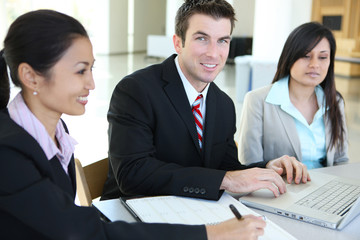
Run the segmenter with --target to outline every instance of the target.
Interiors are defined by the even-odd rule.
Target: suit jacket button
[[[195,192],[197,195],[200,191],[200,189],[199,188],[195,188]]]
[[[184,192],[188,192],[189,190],[189,188],[185,186],[183,189]]]
[[[189,188],[189,193],[193,193],[194,192],[194,188],[192,187]]]
[[[207,191],[203,188],[201,188],[200,191],[201,194],[205,194],[206,192]]]

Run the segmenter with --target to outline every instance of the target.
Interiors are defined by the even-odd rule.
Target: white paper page
[[[258,214],[238,201],[228,194],[224,193],[221,198],[217,201],[199,199],[173,196],[167,196],[149,197],[127,200],[126,203],[137,215],[143,222],[154,223],[174,223],[195,225],[196,224],[215,224],[235,217],[234,216],[229,207],[230,203],[234,205],[242,215],[252,214],[258,216]],[[295,238],[271,221],[267,219],[267,224],[264,236],[258,238],[265,240],[269,239],[284,240],[295,239]]]

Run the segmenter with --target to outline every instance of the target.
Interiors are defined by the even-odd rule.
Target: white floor
[[[108,124],[106,116],[112,92],[117,83],[126,75],[136,70],[163,60],[161,59],[146,58],[145,54],[135,54],[133,55],[103,56],[96,56],[96,61],[94,70],[94,74],[96,89],[90,94],[86,112],[83,116],[62,116],[67,124],[71,134],[80,143],[76,146],[75,157],[79,158],[83,165],[87,165],[99,159],[107,157],[108,146],[107,133]],[[346,111],[349,134],[349,150],[350,162],[360,162],[360,157],[358,156],[360,145],[360,96],[345,96]],[[224,70],[214,82],[232,98],[235,103],[239,120],[242,104],[236,101],[235,80],[235,65],[226,65]],[[271,82],[271,76],[268,81]]]

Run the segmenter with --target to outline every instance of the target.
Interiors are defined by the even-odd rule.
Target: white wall
[[[167,0],[166,3],[166,35],[169,36],[173,36],[175,32],[175,17],[178,9],[184,2],[184,0]]]
[[[253,54],[254,58],[260,59],[277,61],[281,53],[284,44],[289,34],[293,29],[301,24],[311,20],[312,0],[255,0],[254,32],[253,39]]]
[[[109,36],[109,52],[107,52],[111,54],[126,53],[128,50],[128,0],[110,0],[109,9],[109,33],[108,38]],[[104,1],[98,1],[101,2],[106,2]]]
[[[94,48],[94,52],[98,54],[112,54],[127,51],[127,26],[128,18],[127,20],[128,13],[127,0],[108,0],[104,1],[92,1],[93,8],[97,10],[92,13],[92,19],[96,19],[91,22],[90,26],[86,26],[88,31]]]
[[[109,52],[109,41],[110,43],[109,34],[109,18],[103,16],[108,16],[109,14],[109,1],[104,1],[102,2],[97,2],[95,8],[96,6],[98,16],[96,22],[95,20],[90,33],[90,37],[93,45],[94,51],[94,52],[102,54],[105,54]]]
[[[131,50],[136,51],[145,51],[147,35],[152,34],[165,34],[166,0],[133,0],[134,4],[133,14],[129,13],[129,0],[108,0],[106,1],[97,1],[97,21],[95,21],[92,40],[94,45],[95,52],[101,54],[118,54],[127,53]],[[133,16],[134,30],[128,28],[129,17]],[[133,49],[129,49],[129,41],[133,41]]]
[[[147,39],[147,35],[165,35],[166,11],[166,0],[135,0],[135,12],[134,17],[135,15],[134,24],[134,52],[141,51],[146,51]]]
[[[254,22],[255,2],[254,0],[236,0],[234,1],[233,2],[233,8],[234,6],[237,21],[235,23],[235,27],[233,31],[233,36],[242,37],[252,37],[253,35]]]
[[[234,6],[238,20],[235,25],[233,36],[254,36],[253,51],[253,55],[260,58],[273,59],[277,60],[285,40],[288,35],[293,28],[311,19],[311,8],[312,0],[227,0]],[[96,10],[92,15],[93,20],[91,28],[87,27],[90,32],[94,47],[95,53],[111,54],[124,53],[128,52],[128,0],[111,0],[99,1],[93,0],[90,4],[96,4]],[[174,33],[174,21],[177,9],[181,6],[184,0],[134,0],[135,6],[135,12],[134,51],[141,51],[146,50],[146,36],[150,34],[172,36]],[[4,4],[5,0],[0,0],[0,31],[1,41],[3,41],[7,28],[4,24]]]

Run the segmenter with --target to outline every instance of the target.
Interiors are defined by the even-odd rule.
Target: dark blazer
[[[49,161],[37,141],[22,128],[11,120],[6,110],[0,110],[0,239],[57,239],[61,240],[72,239],[172,239],[206,239],[206,231],[204,226],[193,226],[158,224],[148,224],[140,223],[130,224],[123,222],[105,223],[100,220],[98,213],[93,207],[79,207],[74,204],[75,192],[75,174],[74,161],[72,157],[69,167],[69,176],[65,173],[56,157]]]
[[[236,123],[235,108],[231,98],[219,89],[214,82],[209,87],[206,102],[206,111],[203,141],[203,150],[200,151],[194,119],[186,93],[174,62],[175,54],[160,64],[153,65],[127,76],[119,82],[113,93],[108,113],[109,129],[109,159],[111,167],[108,180],[105,185],[103,199],[129,195],[158,195],[167,194],[212,199],[218,199],[222,193],[219,189],[224,176],[227,170],[245,169],[249,167],[240,164],[237,155],[237,150],[234,140],[234,134],[236,130]],[[255,164],[264,168],[265,162]]]

